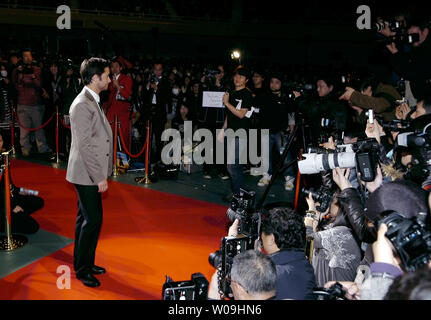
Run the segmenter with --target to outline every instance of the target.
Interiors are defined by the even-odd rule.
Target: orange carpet
[[[104,220],[96,255],[96,264],[105,267],[108,273],[97,277],[102,282],[99,288],[88,288],[75,278],[73,270],[73,244],[66,247],[0,280],[0,299],[86,299],[160,299],[162,286],[167,274],[177,281],[190,279],[191,273],[202,272],[209,281],[214,270],[208,263],[208,255],[219,247],[220,239],[226,232],[226,207],[131,185],[111,181],[103,201],[104,211]],[[67,171],[13,159],[11,165],[12,178],[15,185],[40,191],[40,195],[45,201],[45,208],[33,215],[42,229],[74,239],[74,229],[77,210],[77,198],[72,185],[66,182],[65,177]],[[57,268],[62,265],[70,266],[71,270],[71,289],[58,289],[57,284]]]

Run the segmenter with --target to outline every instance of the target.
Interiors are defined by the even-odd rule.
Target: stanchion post
[[[14,112],[11,112],[11,120],[10,129],[11,139],[11,143],[12,151],[11,149],[12,156],[14,156],[16,155],[15,146],[15,130],[14,123],[15,125],[14,116]]]
[[[147,125],[146,144],[146,153],[145,170],[145,174],[143,182],[145,184],[151,184],[151,181],[149,177],[150,159],[150,150],[151,150],[150,146],[151,136],[150,138],[151,130],[151,124],[150,120],[147,120]]]
[[[11,186],[10,181],[9,154],[12,151],[7,151],[9,152],[2,153],[3,161],[2,167],[3,171],[3,187],[4,193],[3,206],[3,210],[5,214],[5,228],[6,236],[0,238],[0,251],[12,251],[18,248],[23,246],[27,243],[27,239],[23,236],[16,235],[12,235],[11,222]]]
[[[59,154],[59,115],[58,104],[56,107],[56,162],[57,164],[60,163]]]
[[[115,115],[114,126],[114,144],[113,153],[114,151],[113,158],[113,162],[114,160],[113,167],[113,171],[112,175],[113,177],[117,177],[118,176],[117,161],[118,134],[118,120],[117,115]]]
[[[299,202],[299,198],[301,183],[301,174],[299,170],[298,171],[296,182],[295,198],[294,201],[294,209],[296,213],[297,211]],[[301,150],[299,156],[300,161],[302,158],[302,150]]]

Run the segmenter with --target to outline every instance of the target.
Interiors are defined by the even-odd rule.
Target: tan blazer
[[[112,174],[113,158],[113,134],[105,115],[102,111],[92,95],[84,87],[80,94],[76,97],[69,110],[72,135],[72,141],[67,170],[66,180],[74,184],[85,185],[96,185],[106,179]]]

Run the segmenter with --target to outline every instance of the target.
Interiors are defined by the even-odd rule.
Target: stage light
[[[240,52],[238,50],[234,50],[232,53],[232,59],[239,59],[241,56]]]

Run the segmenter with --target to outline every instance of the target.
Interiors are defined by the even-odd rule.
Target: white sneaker
[[[259,187],[263,187],[268,185],[270,183],[271,179],[272,176],[271,176],[267,174],[266,174],[259,180],[258,185]]]
[[[293,191],[295,187],[295,178],[293,177],[287,176],[286,179],[285,186],[285,190],[288,191]]]

